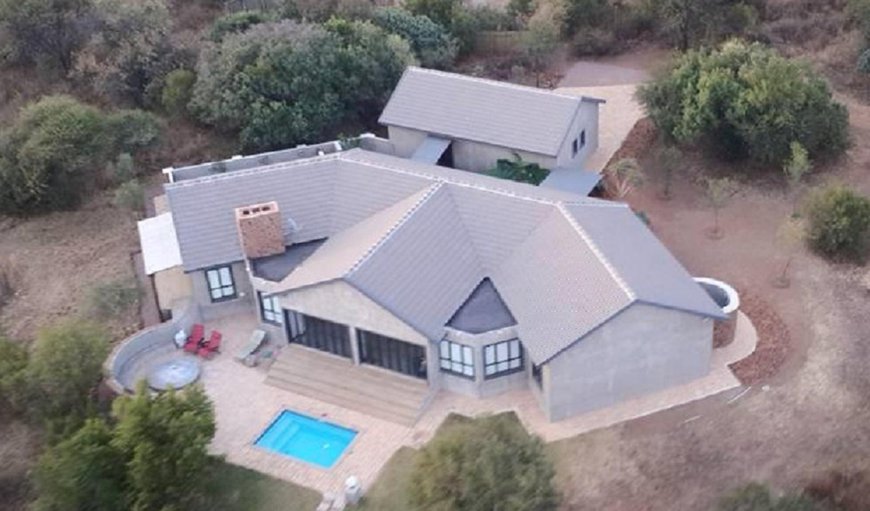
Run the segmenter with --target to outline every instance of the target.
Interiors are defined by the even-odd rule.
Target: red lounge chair
[[[219,352],[222,338],[222,333],[213,330],[208,340],[197,352],[200,357],[207,359],[212,358],[215,354]]]
[[[194,324],[192,331],[185,344],[183,348],[186,352],[193,353],[197,353],[204,338],[204,326],[201,324]]]

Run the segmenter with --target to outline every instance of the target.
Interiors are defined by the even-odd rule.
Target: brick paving
[[[419,447],[429,440],[447,415],[453,413],[471,416],[509,411],[514,411],[529,430],[549,442],[574,436],[723,392],[741,385],[727,366],[753,352],[756,342],[756,333],[748,319],[740,313],[734,341],[724,348],[714,351],[709,376],[688,384],[638,398],[607,408],[555,423],[547,422],[530,391],[518,391],[487,399],[477,399],[446,392],[438,395],[414,427],[406,427],[264,384],[268,369],[246,367],[233,359],[233,353],[246,342],[257,323],[253,315],[237,316],[210,323],[206,327],[219,329],[224,335],[224,353],[205,363],[201,381],[215,405],[217,429],[211,448],[213,453],[224,455],[228,461],[326,493],[340,495],[346,477],[357,476],[365,489],[372,483],[389,458],[402,446]],[[255,447],[254,442],[278,414],[286,408],[358,430],[356,438],[333,468],[324,469]]]

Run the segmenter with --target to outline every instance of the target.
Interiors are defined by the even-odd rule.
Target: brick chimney
[[[277,202],[273,201],[239,208],[235,209],[238,234],[243,252],[247,258],[252,259],[285,253],[284,233],[281,217]]]

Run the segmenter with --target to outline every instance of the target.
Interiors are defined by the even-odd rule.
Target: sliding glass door
[[[373,365],[418,378],[425,379],[427,374],[426,365],[425,347],[384,336],[363,330],[358,330],[358,338],[361,363]]]
[[[288,338],[291,343],[297,343],[312,348],[349,358],[352,357],[350,345],[349,327],[345,325],[314,317],[305,315],[295,311],[285,310],[285,322]]]

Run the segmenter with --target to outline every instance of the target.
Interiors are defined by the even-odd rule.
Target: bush
[[[192,97],[193,89],[196,80],[196,76],[194,72],[186,69],[178,69],[171,72],[166,76],[161,94],[161,104],[165,111],[174,116],[184,116],[187,112],[187,108]]]
[[[145,104],[148,95],[171,69],[175,67],[173,49],[170,43],[171,18],[165,0],[94,0],[99,19],[90,39],[76,55],[76,72],[79,77],[94,87],[96,91],[110,97],[131,99],[139,104]]]
[[[27,369],[27,382],[29,396],[29,408],[36,418],[44,422],[49,433],[56,438],[66,436],[77,429],[91,413],[93,404],[92,393],[102,377],[102,365],[108,353],[109,338],[103,329],[94,324],[78,322],[66,322],[54,327],[40,331],[37,336]]]
[[[692,51],[679,58],[669,73],[640,88],[639,96],[657,127],[667,138],[681,142],[701,142],[721,156],[731,159],[747,159],[763,165],[780,167],[789,158],[791,142],[798,142],[808,151],[812,159],[841,154],[849,145],[847,108],[833,100],[830,89],[823,78],[804,64],[782,58],[773,50],[760,45],[731,41],[717,50]]]
[[[25,107],[10,129],[0,134],[0,211],[13,214],[28,214],[73,208],[78,205],[85,192],[91,189],[105,159],[108,140],[104,118],[97,109],[80,103],[68,96],[50,96]]]
[[[439,25],[446,27],[451,27],[455,12],[463,8],[463,4],[462,0],[405,0],[404,4],[404,8],[415,15],[425,16]]]
[[[212,25],[209,36],[210,40],[217,42],[222,41],[226,35],[230,34],[243,32],[255,25],[276,20],[273,14],[258,10],[244,10],[224,15],[216,19]]]
[[[446,69],[452,66],[457,53],[457,46],[445,29],[425,16],[412,14],[401,8],[388,7],[376,9],[373,15],[372,21],[388,32],[399,36],[407,40],[422,66],[439,69]]]
[[[865,74],[870,74],[870,48],[866,48],[860,55],[857,62],[856,68],[858,72]]]
[[[608,0],[564,0],[565,10],[565,24],[568,35],[573,35],[585,28],[600,27],[608,27],[612,26],[613,16],[613,8]]]
[[[89,23],[93,18],[94,9],[91,0],[0,0],[0,31],[9,35],[12,56],[17,59],[35,62],[48,62],[59,66],[65,71],[72,70],[75,52],[84,44],[90,31]]]
[[[821,508],[810,499],[800,495],[788,495],[778,498],[774,497],[766,486],[758,483],[750,483],[731,492],[720,500],[717,511],[821,511]]]
[[[117,318],[139,303],[140,295],[140,290],[135,280],[129,279],[101,283],[92,288],[88,295],[89,312],[98,319],[108,319]]]
[[[18,286],[20,276],[18,268],[14,261],[10,256],[5,258],[0,258],[0,308],[10,301],[15,293]]]
[[[870,235],[870,199],[857,194],[850,189],[842,186],[829,186],[811,194],[807,207],[808,233],[807,238],[811,247],[825,256],[836,259],[853,259],[862,260],[866,257],[867,242]]]
[[[122,153],[136,154],[141,151],[153,148],[159,142],[162,129],[159,119],[151,113],[136,109],[131,110],[119,110],[108,115],[106,119],[107,129],[113,140],[111,147],[113,154]]]
[[[321,27],[289,21],[260,24],[243,33],[229,36],[220,44],[209,47],[201,55],[197,72],[198,76],[190,106],[193,113],[203,122],[239,132],[243,146],[250,150],[262,150],[320,141],[333,137],[347,124],[373,126],[390,93],[407,65],[415,61],[409,45],[398,36],[389,35],[371,23],[334,19]]]
[[[502,415],[479,419],[458,425],[438,435],[422,449],[412,472],[411,501],[421,509],[447,509],[457,511],[486,511],[496,509],[503,511],[523,511],[528,510],[545,511],[557,509],[558,499],[552,484],[554,470],[544,451],[543,443],[539,438],[529,436],[514,416]]]
[[[0,417],[5,412],[15,412],[22,411],[26,402],[26,368],[28,360],[28,353],[25,347],[0,335]]]
[[[584,28],[577,32],[571,40],[571,49],[573,54],[578,57],[591,56],[601,56],[610,54],[618,51],[619,45],[615,35],[612,31],[595,28]]]
[[[540,184],[549,175],[549,170],[541,167],[539,164],[525,161],[517,154],[514,154],[513,160],[501,159],[498,160],[495,168],[489,171],[489,174],[495,177],[536,185]]]

